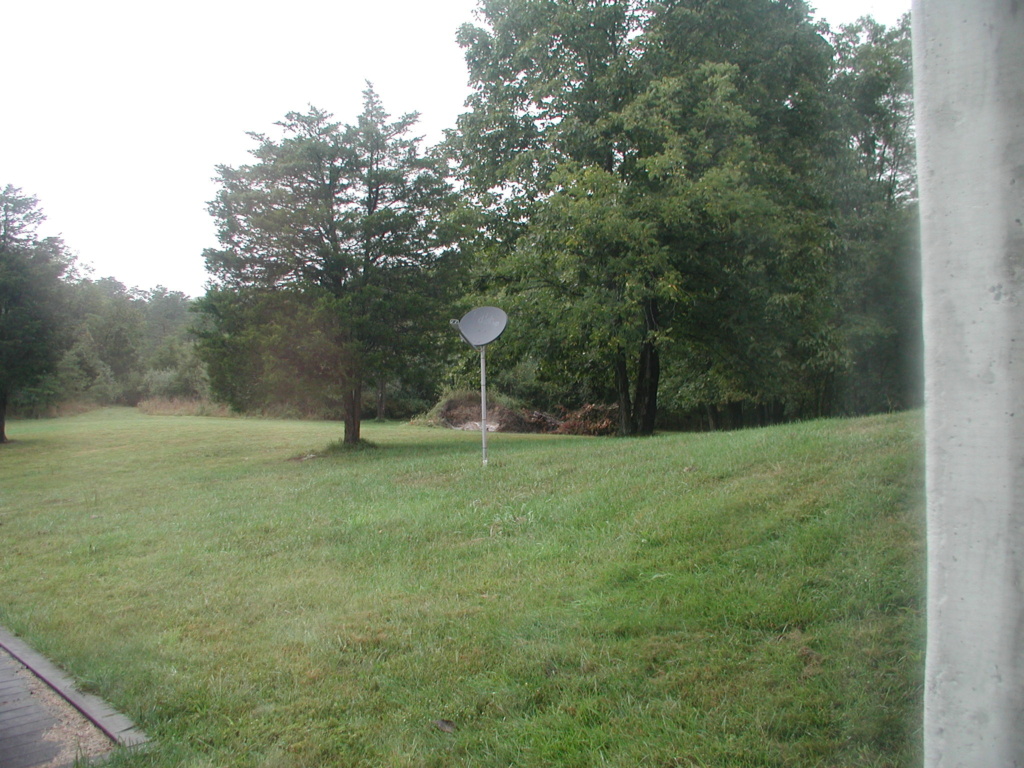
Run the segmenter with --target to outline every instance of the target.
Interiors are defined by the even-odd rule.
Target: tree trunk
[[[744,428],[744,422],[743,403],[738,401],[732,401],[727,404],[728,424],[726,429],[733,430]]]
[[[619,422],[618,435],[627,436],[634,434],[633,408],[630,390],[630,383],[625,353],[616,353],[614,365],[616,390],[618,397],[618,416]]]
[[[928,573],[927,636],[924,705],[924,763],[927,768],[1024,765],[1024,603],[1022,596],[1024,549],[1024,281],[1020,255],[1024,254],[1024,79],[1024,5],[1003,0],[915,0],[912,16],[921,209],[925,335],[925,399]]]
[[[654,334],[658,329],[658,304],[653,298],[645,301],[644,312],[644,324],[646,337],[642,344],[638,363],[637,382],[633,421],[636,428],[636,434],[647,436],[654,434],[657,411],[657,400],[660,377],[660,354],[657,348]]]
[[[0,444],[8,442],[5,429],[6,423],[6,414],[8,402],[8,395],[6,391],[0,390]]]
[[[660,378],[660,356],[657,348],[653,341],[646,341],[642,344],[639,362],[633,422],[636,428],[636,434],[648,436],[654,433],[656,419],[658,387]]]
[[[716,418],[717,408],[711,404],[705,404],[706,413],[708,421],[709,431],[716,431],[717,427],[717,422]]]
[[[357,445],[360,441],[362,390],[361,380],[357,380],[347,383],[344,393],[344,433],[343,442],[347,445]]]

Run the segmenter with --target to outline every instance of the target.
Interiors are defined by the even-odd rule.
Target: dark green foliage
[[[62,303],[62,277],[71,264],[62,241],[57,238],[38,239],[36,229],[44,218],[35,198],[22,194],[20,189],[7,185],[0,194],[0,443],[6,442],[5,422],[8,407],[19,392],[24,392],[30,403],[49,394],[46,378],[55,371],[64,341],[59,311]]]
[[[108,277],[97,280],[83,279],[69,284],[67,291],[66,322],[71,344],[61,359],[55,383],[58,401],[77,400],[103,405],[133,405],[148,397],[200,399],[206,394],[205,372],[194,352],[190,329],[193,319],[190,313],[191,299],[182,293],[158,287],[151,291],[127,288],[117,280]]]
[[[899,379],[913,364],[915,318],[912,225],[909,28],[887,29],[868,20],[834,34],[811,22],[806,3],[771,0],[566,2],[484,0],[478,25],[460,30],[474,92],[453,141],[466,185],[486,215],[475,285],[481,297],[501,302],[514,318],[505,339],[509,366],[527,375],[516,395],[539,388],[548,402],[575,394],[574,405],[598,398],[619,405],[620,434],[652,433],[661,404],[688,423],[737,426],[840,412],[864,412],[908,405],[912,386]]]
[[[161,287],[149,291],[126,287],[113,277],[94,279],[78,275],[60,239],[35,240],[34,229],[41,217],[34,201],[8,186],[7,227],[0,279],[3,306],[3,341],[2,378],[12,414],[35,417],[51,414],[62,404],[133,405],[148,397],[203,399],[208,387],[204,366],[196,356],[190,330],[194,318],[190,310],[193,301],[184,294]]]
[[[141,398],[143,330],[144,318],[140,297],[113,278],[104,278],[96,281],[84,280],[78,283],[73,291],[74,345],[65,363],[78,373],[79,394],[102,404],[123,404],[134,405]]]
[[[409,136],[417,116],[409,114],[393,122],[370,87],[364,94],[364,110],[355,125],[343,126],[313,107],[305,114],[289,113],[281,124],[282,139],[255,134],[254,164],[237,168],[219,167],[221,190],[209,209],[217,221],[222,249],[206,251],[207,266],[215,279],[215,287],[201,305],[211,325],[202,333],[202,354],[210,367],[213,392],[242,411],[279,405],[345,418],[345,441],[358,442],[364,384],[375,383],[379,401],[391,384],[418,379],[415,364],[429,357],[430,341],[448,329],[441,309],[452,283],[455,260],[452,244],[461,228],[443,160],[419,151],[419,140]]]
[[[921,403],[921,323],[911,65],[910,20],[905,16],[898,25],[888,29],[868,18],[841,28],[833,35],[837,67],[834,82],[851,148],[837,170],[844,182],[835,186],[837,243],[836,254],[836,304],[841,314],[836,320],[848,363],[836,381],[835,410],[846,413],[866,413],[913,406]]]
[[[203,365],[196,355],[193,331],[195,317],[193,313],[194,301],[180,292],[158,287],[146,294],[144,308],[144,342],[146,351],[144,357],[147,379],[145,389],[149,396],[192,399],[204,399],[208,394],[208,386]]]
[[[248,289],[233,291],[221,289],[208,292],[198,305],[208,324],[199,333],[200,354],[207,363],[211,387],[217,397],[241,413],[276,408],[293,415],[341,418],[344,414],[345,379],[338,374],[351,364],[352,348],[346,344],[344,328],[336,306],[329,296],[296,290],[271,292]]]
[[[829,328],[828,197],[824,194],[826,158],[839,146],[828,117],[831,50],[808,20],[805,4],[750,0],[715,3],[546,3],[518,0],[481,4],[486,28],[465,27],[461,33],[475,89],[458,141],[467,182],[491,214],[497,242],[490,247],[490,288],[532,321],[520,336],[511,335],[521,354],[538,359],[545,378],[569,377],[590,391],[614,391],[622,434],[650,434],[655,427],[662,376],[696,375],[703,383],[701,398],[683,407],[745,401],[815,413],[837,356]]]
[[[864,176],[879,187],[874,196],[889,204],[904,203],[916,200],[916,191],[911,37],[910,16],[906,15],[895,26],[888,28],[868,17],[841,27],[830,35],[835,53],[835,74],[833,87],[842,98],[844,127],[851,138]]]

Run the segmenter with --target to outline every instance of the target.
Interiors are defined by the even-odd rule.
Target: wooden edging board
[[[99,697],[79,691],[68,676],[48,660],[5,629],[0,626],[0,646],[64,699],[119,746],[136,746],[147,743],[149,739],[130,719],[115,711]]]

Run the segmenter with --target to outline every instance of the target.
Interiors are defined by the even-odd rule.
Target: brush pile
[[[488,403],[488,431],[519,433],[532,433],[582,435],[610,435],[616,432],[617,407],[589,404],[573,411],[563,410],[560,417],[541,411],[511,407],[501,402]],[[454,393],[441,401],[427,416],[428,423],[448,428],[471,431],[480,429],[481,411],[479,394],[468,393]]]

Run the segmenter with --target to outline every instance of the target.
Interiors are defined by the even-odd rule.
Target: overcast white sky
[[[313,105],[332,112],[340,122],[351,122],[359,112],[365,80],[373,82],[387,109],[395,116],[412,111],[421,112],[420,131],[432,143],[456,120],[467,92],[463,56],[454,39],[458,26],[471,20],[476,0],[292,0],[182,0],[169,4],[137,0],[36,0],[8,3],[3,13],[5,74],[0,103],[0,185],[11,184],[38,198],[48,219],[41,234],[59,234],[96,277],[114,276],[127,286],[148,289],[160,285],[195,296],[203,292],[206,279],[201,252],[217,243],[205,203],[213,197],[215,165],[246,163],[252,143],[246,131],[268,131],[287,112]],[[834,26],[869,14],[890,25],[909,9],[911,0],[811,0],[811,5]]]

